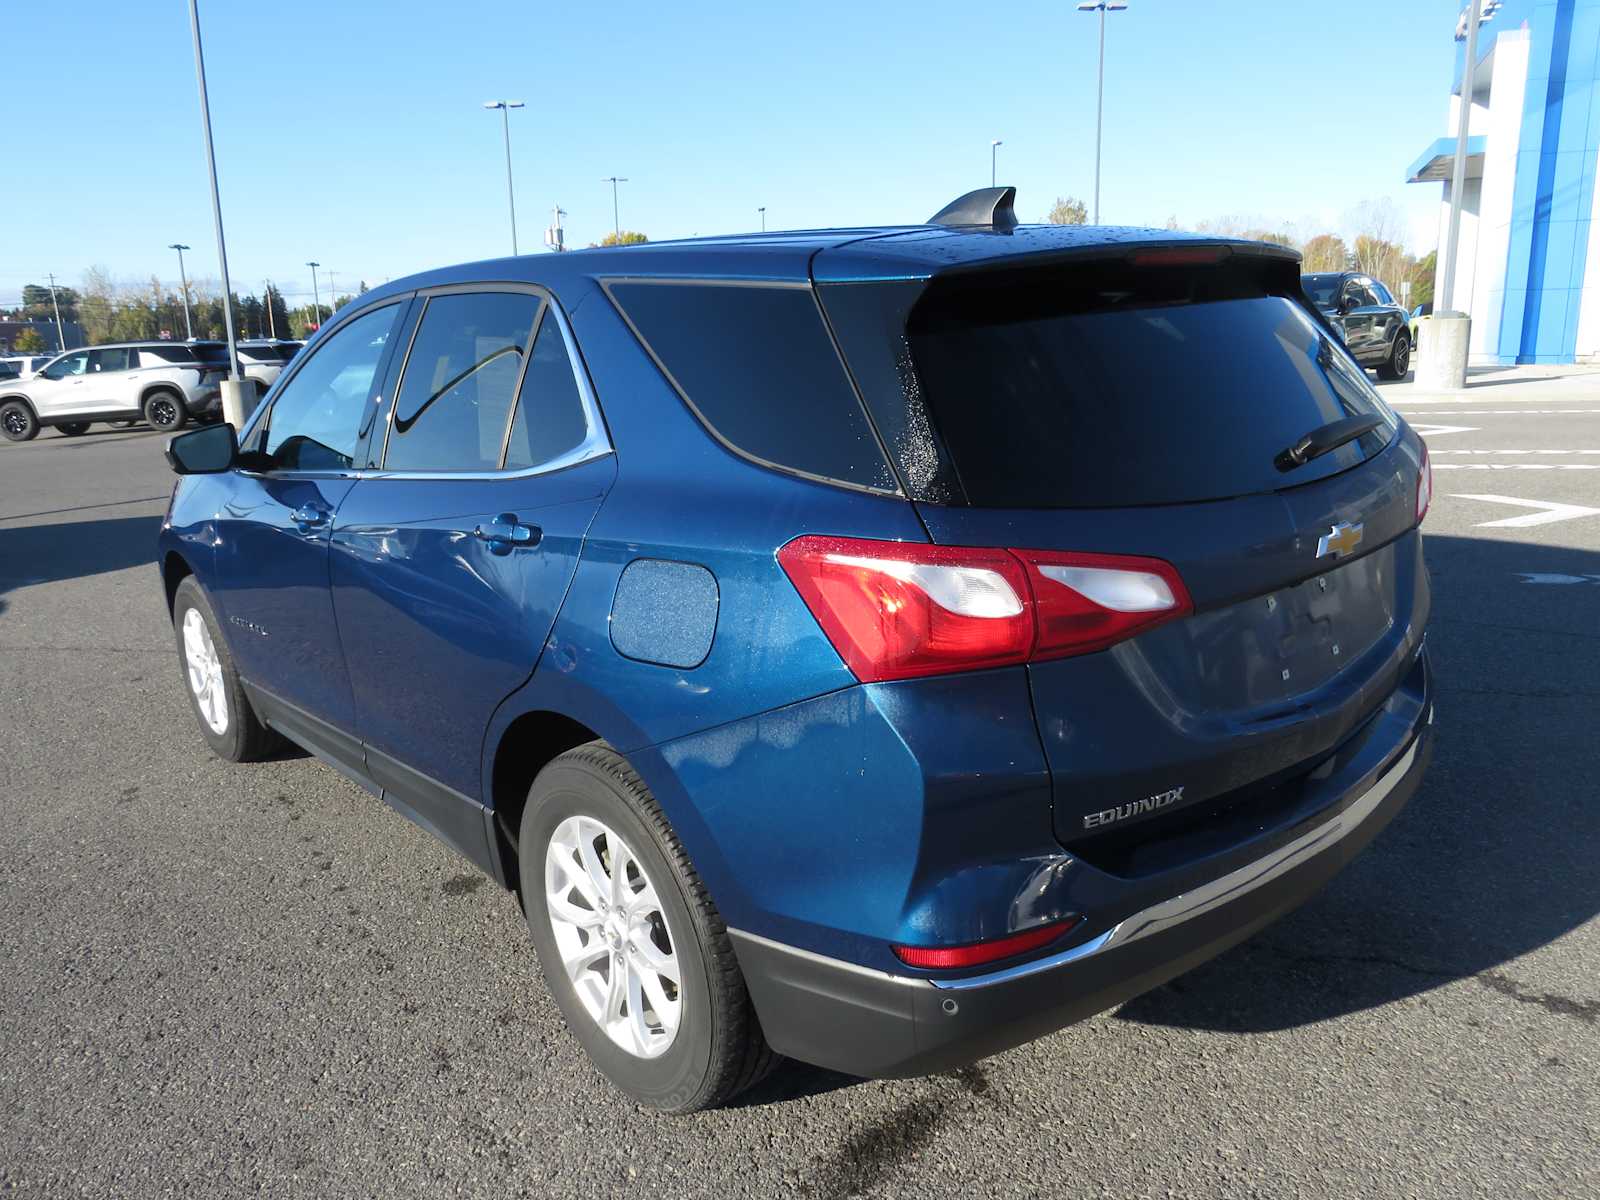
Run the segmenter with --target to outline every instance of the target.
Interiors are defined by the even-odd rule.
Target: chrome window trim
[[[435,296],[489,292],[515,292],[532,294],[541,301],[535,317],[502,443],[501,462],[505,459],[506,441],[521,403],[521,390],[533,347],[547,314],[555,318],[577,387],[586,425],[585,437],[578,445],[548,461],[525,468],[483,470],[443,469],[421,470],[389,470],[381,465],[353,471],[356,479],[455,480],[494,480],[515,479],[554,473],[614,452],[601,417],[597,398],[578,351],[576,340],[565,314],[547,289],[535,285],[487,281],[475,284],[456,284],[417,291],[416,298],[426,300]],[[385,418],[384,443],[380,464],[386,456],[390,431],[394,420],[394,402],[403,384],[413,346],[427,312],[426,304],[412,332]]]

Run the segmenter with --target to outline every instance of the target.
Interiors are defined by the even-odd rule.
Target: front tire
[[[181,398],[174,392],[166,390],[159,390],[151,393],[145,400],[143,410],[146,423],[160,432],[173,432],[185,426],[188,415]]]
[[[21,401],[10,401],[0,406],[0,435],[13,442],[23,442],[31,440],[37,435],[39,428],[37,419],[29,406]]]
[[[262,724],[247,699],[208,599],[193,575],[181,580],[174,596],[173,619],[180,667],[200,731],[215,754],[229,762],[257,761],[270,755],[279,745],[279,736]]]
[[[597,1068],[635,1101],[660,1110],[683,1113],[720,1105],[767,1074],[778,1060],[767,1046],[724,924],[690,860],[648,789],[624,758],[602,741],[560,754],[540,772],[531,789],[520,827],[519,850],[522,900],[545,979],[570,1028]]]
[[[61,435],[69,437],[81,436],[89,430],[91,422],[72,422],[58,425],[57,428]]]
[[[1409,370],[1411,344],[1408,334],[1402,331],[1397,333],[1387,358],[1375,368],[1380,379],[1389,380],[1400,380],[1405,378]]]

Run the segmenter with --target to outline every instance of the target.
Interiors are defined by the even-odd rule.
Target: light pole
[[[202,119],[210,181],[214,220],[222,282],[224,312],[230,360],[230,382],[242,387],[243,379],[239,364],[232,307],[232,299],[226,255],[224,231],[214,154],[197,0],[190,0],[190,13]],[[238,415],[242,424],[243,414]]]
[[[187,340],[193,340],[192,321],[190,313],[190,304],[183,256],[183,252],[191,248],[187,245],[175,243],[168,246],[178,252],[186,331]]]
[[[513,247],[513,257],[518,254],[512,167],[509,133],[509,110],[526,106],[523,101],[494,100],[483,103],[483,108],[490,110],[499,110],[502,114],[507,177],[508,199]]]
[[[758,211],[760,218],[760,225],[762,233],[766,231],[766,219],[765,215],[767,210],[765,206],[758,207]]]
[[[275,317],[273,311],[273,286],[270,279],[265,281],[264,298],[269,324],[269,334],[272,340],[277,340],[275,325]]]
[[[1129,6],[1122,0],[1093,0],[1078,4],[1078,11],[1099,13],[1099,59],[1097,93],[1097,115],[1093,222],[1098,225],[1100,221],[1100,195],[1101,155],[1103,128],[1104,68],[1105,46],[1105,20],[1107,11],[1123,11]]]
[[[314,302],[314,315],[316,324],[320,328],[321,321],[320,302],[316,273],[316,268],[322,264],[311,260],[305,264],[312,269]]]
[[[58,336],[58,352],[64,352],[66,348],[64,342],[64,333],[55,286],[53,272],[48,277]]]
[[[1450,204],[1447,232],[1436,297],[1443,300],[1446,312],[1464,310],[1466,306],[1455,304],[1454,289],[1469,137],[1478,31],[1483,19],[1481,0],[1469,0],[1462,18],[1465,24],[1463,31],[1458,23],[1458,40],[1465,40],[1465,57],[1461,85],[1456,145],[1453,159]]]
[[[1002,140],[996,139],[991,141],[991,187],[996,186],[996,157],[998,147],[1003,144]]]
[[[618,189],[617,185],[621,182],[627,182],[628,178],[612,176],[601,181],[611,183],[613,192],[614,226],[614,234],[620,242],[620,223],[618,215]]]
[[[326,275],[330,291],[330,321],[336,312],[337,302],[337,295],[334,281],[335,275],[333,269],[326,269]]]

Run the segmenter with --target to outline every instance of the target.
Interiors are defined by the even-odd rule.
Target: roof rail
[[[1011,232],[1018,224],[1013,209],[1016,188],[1008,186],[976,189],[951,202],[928,220],[928,224],[956,227],[983,226],[1002,232]]]

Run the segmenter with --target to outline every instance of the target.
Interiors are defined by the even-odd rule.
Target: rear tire
[[[229,762],[257,761],[268,756],[281,745],[281,737],[261,723],[247,699],[209,600],[193,575],[181,580],[174,595],[173,619],[180,669],[201,733],[215,754]]]
[[[593,742],[560,755],[538,773],[521,820],[519,848],[522,901],[545,978],[569,1028],[595,1064],[623,1093],[652,1108],[679,1114],[720,1105],[768,1074],[779,1060],[766,1043],[724,924],[686,853],[649,790],[625,759],[604,742]],[[621,862],[622,884],[610,875],[611,865]],[[611,1008],[614,977],[618,1007]]]
[[[91,422],[72,422],[58,425],[57,428],[61,435],[71,437],[80,436],[88,432]]]
[[[172,432],[182,428],[189,417],[181,398],[177,393],[164,389],[150,393],[144,401],[143,412],[146,423],[160,432]]]
[[[1405,378],[1409,371],[1411,346],[1409,335],[1403,331],[1396,334],[1393,345],[1387,358],[1375,368],[1380,379],[1389,380],[1400,380]]]
[[[10,401],[0,406],[0,435],[13,442],[25,442],[31,440],[37,435],[39,427],[37,419],[29,406],[21,401]]]

